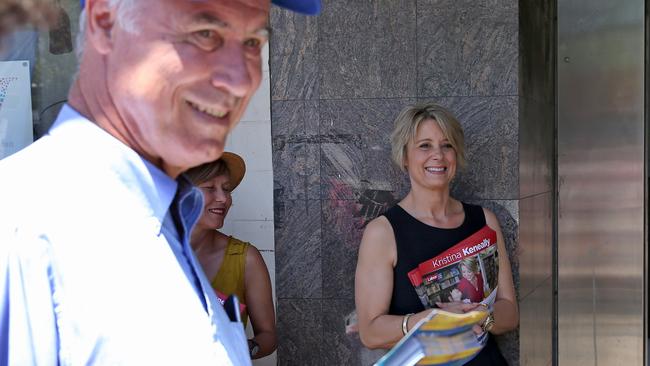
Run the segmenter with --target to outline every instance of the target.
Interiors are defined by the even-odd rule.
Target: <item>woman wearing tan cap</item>
[[[191,244],[204,271],[221,300],[234,293],[246,307],[241,316],[245,326],[249,315],[255,336],[248,341],[252,359],[259,358],[272,353],[276,348],[275,316],[272,297],[270,278],[265,264],[257,248],[251,244],[221,233],[218,229],[223,227],[225,218],[232,203],[231,193],[239,184],[245,175],[245,165],[243,159],[234,153],[225,152],[219,160],[201,165],[190,170],[185,174],[202,191],[204,198],[204,210],[191,235]]]

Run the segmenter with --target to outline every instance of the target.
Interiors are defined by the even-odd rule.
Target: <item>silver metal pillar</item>
[[[558,360],[559,365],[644,365],[644,56],[644,0],[558,0],[557,110],[558,116],[557,144],[558,152]]]

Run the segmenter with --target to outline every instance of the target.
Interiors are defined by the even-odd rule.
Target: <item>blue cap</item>
[[[286,8],[293,11],[307,15],[315,15],[319,14],[321,9],[321,5],[320,0],[272,0],[273,4]],[[85,5],[85,0],[80,0],[80,3],[82,10]]]
[[[316,15],[320,13],[321,7],[320,0],[272,0],[273,4],[283,7],[296,12],[308,15]]]

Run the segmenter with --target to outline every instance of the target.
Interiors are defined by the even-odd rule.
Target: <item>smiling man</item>
[[[249,351],[241,324],[229,321],[191,251],[188,237],[202,209],[202,196],[181,174],[187,169],[218,158],[222,154],[227,135],[238,122],[261,80],[261,50],[268,38],[269,0],[88,0],[81,19],[83,50],[78,74],[65,105],[47,135],[25,149],[0,162],[0,361],[0,365],[115,364],[138,365],[250,365]],[[315,14],[320,8],[319,0],[275,0],[277,4],[302,13]]]

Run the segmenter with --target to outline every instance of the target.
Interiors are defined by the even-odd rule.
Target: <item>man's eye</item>
[[[210,38],[213,36],[214,32],[210,30],[201,30],[197,32],[197,35],[204,38]]]
[[[209,30],[200,30],[192,33],[194,42],[201,48],[206,50],[211,51],[219,47],[221,43],[221,39],[218,33],[213,30]]]
[[[263,44],[262,40],[255,38],[249,38],[251,39],[247,39],[244,43],[245,46],[249,48],[259,49],[261,48]]]
[[[265,41],[264,39],[256,38],[250,38],[244,41],[244,47],[250,52],[256,54],[256,55],[261,53],[262,52],[262,48],[264,45]]]

